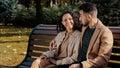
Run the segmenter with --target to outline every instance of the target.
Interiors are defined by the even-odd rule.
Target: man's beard
[[[84,27],[88,26],[89,22],[85,22],[87,23],[83,25]]]

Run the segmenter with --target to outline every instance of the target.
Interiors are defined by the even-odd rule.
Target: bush
[[[35,17],[36,15],[35,14],[36,10],[35,12],[35,7],[31,6],[32,7],[27,8],[23,5],[22,4],[18,4],[16,9],[13,15],[12,16],[13,20],[12,21],[13,25],[18,26],[35,26],[36,25],[35,21],[36,21]]]
[[[96,4],[97,4],[99,15],[98,13],[98,17],[102,20],[103,24],[104,24],[108,26],[120,26],[120,16],[119,18],[120,12],[120,0],[90,0],[90,2],[92,2]],[[89,0],[84,0],[87,1],[89,2]]]
[[[7,22],[10,18],[12,14],[13,12],[14,14],[14,10],[16,7],[17,2],[18,4],[18,0],[0,0],[0,22],[4,22],[4,24],[7,24]]]
[[[97,4],[98,11],[99,15],[98,13],[98,19],[99,17],[101,21],[102,19],[103,24],[107,25],[108,26],[119,26],[120,24],[120,16],[119,18],[120,12],[120,0],[83,0],[85,1],[92,2],[96,4]],[[14,21],[12,21],[14,25],[30,26],[34,26],[38,24],[37,22],[36,24],[36,10],[34,6],[29,6],[31,7],[27,8],[24,6],[20,4],[17,4],[16,8],[15,9],[13,14],[12,15],[12,20]],[[78,10],[78,6],[79,8],[78,3],[76,6],[72,6],[66,3],[64,4],[62,4],[58,6],[59,5],[55,5],[52,7],[44,7],[43,5],[43,7],[44,23],[40,23],[43,24],[56,24],[57,20],[58,22],[59,17],[63,11],[68,10],[72,10],[76,12],[80,11]],[[82,3],[81,1],[80,5]]]
[[[72,10],[77,12],[77,10],[78,10],[76,6],[71,6],[66,3],[64,4],[60,5],[62,6],[55,5],[52,7],[51,8],[43,7],[43,13],[45,20],[45,24],[56,24],[57,20],[58,22],[59,17],[63,11],[68,10]]]

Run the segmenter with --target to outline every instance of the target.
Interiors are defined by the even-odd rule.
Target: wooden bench
[[[41,54],[47,50],[48,50],[48,46],[50,41],[55,37],[57,33],[56,29],[56,25],[39,25],[34,28],[33,29],[29,37],[28,47],[26,56],[24,60],[18,65],[15,67],[13,68],[30,68],[30,67],[32,63],[35,59],[35,58],[40,56],[40,54]],[[120,66],[120,27],[108,27],[112,30],[114,37],[114,44],[111,58],[110,59],[108,66],[108,68],[112,68],[116,66]]]
[[[108,67],[112,68],[116,67],[120,67],[120,27],[110,27],[108,28],[112,31],[113,35],[114,41],[112,52],[112,56],[111,54],[110,60],[108,66]]]
[[[30,67],[32,63],[35,59],[35,58],[39,57],[42,53],[50,49],[48,49],[49,43],[57,34],[56,25],[38,25],[34,28],[33,29],[29,37],[28,47],[26,56],[24,60],[22,61],[24,62],[22,62],[17,66],[14,68],[30,68]]]

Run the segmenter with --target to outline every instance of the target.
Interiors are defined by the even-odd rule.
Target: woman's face
[[[74,23],[72,16],[68,13],[67,13],[63,15],[62,19],[62,23],[66,29],[73,29]]]

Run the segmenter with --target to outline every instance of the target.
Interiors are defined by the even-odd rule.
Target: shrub
[[[5,22],[3,23],[7,24],[7,22],[10,18],[12,14],[12,12],[13,14],[16,7],[17,2],[18,4],[18,0],[0,0],[0,22]]]
[[[107,25],[108,26],[119,26],[120,24],[120,19],[119,14],[120,16],[120,0],[86,0],[84,1],[92,2],[96,4],[97,4],[99,15],[98,13],[98,17],[102,20],[103,24]]]
[[[60,5],[62,6],[54,5],[54,6],[50,8],[44,7],[43,9],[43,13],[45,20],[45,24],[56,24],[57,20],[58,22],[59,17],[63,11],[67,10],[71,10],[76,11],[78,10],[76,6],[70,6],[70,5],[66,3],[64,4]]]
[[[16,9],[13,15],[12,16],[13,20],[12,21],[13,25],[18,26],[35,26],[36,25],[35,22],[35,15],[36,17],[35,12],[35,7],[31,6],[32,7],[27,8],[23,5],[22,4],[18,4]]]

